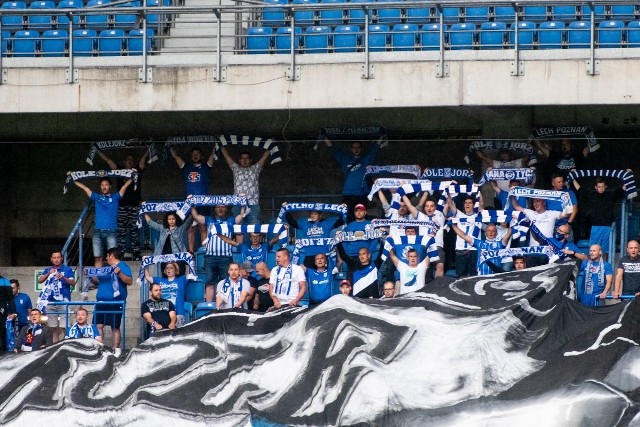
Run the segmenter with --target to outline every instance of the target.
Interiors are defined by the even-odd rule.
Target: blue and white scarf
[[[137,223],[138,228],[142,227],[144,220],[144,214],[148,213],[169,212],[177,212],[181,210],[185,202],[141,202]]]
[[[593,260],[589,259],[586,266],[585,273],[585,282],[584,294],[593,294],[593,291],[596,284],[594,284],[592,270],[594,265]],[[596,273],[598,278],[598,284],[602,284],[603,287],[606,283],[605,280],[604,263],[601,258],[598,262]]]
[[[397,188],[397,194],[401,197],[405,195],[421,192],[427,192],[432,195],[436,191],[446,191],[451,185],[451,181],[433,182],[426,180],[419,180],[419,182],[413,183],[406,183]],[[440,198],[436,210],[443,211],[447,199]],[[395,200],[389,205],[393,209],[399,209],[401,204],[399,200]]]
[[[65,301],[66,299],[61,295],[60,291],[62,287],[61,279],[57,278],[55,274],[50,274],[44,282],[43,289],[39,295],[37,303],[36,308],[42,311],[47,306],[49,297],[53,294],[54,300],[59,301]]]
[[[94,335],[94,330],[91,324],[85,324],[84,326],[80,326],[77,322],[70,327],[66,336],[71,339],[90,338],[96,338]]]
[[[322,128],[320,133],[314,146],[314,150],[317,150],[319,145],[323,142],[325,137],[332,139],[358,138],[358,140],[365,138],[369,139],[383,137],[383,142],[380,144],[381,148],[388,144],[387,136],[383,127],[377,126],[366,126],[364,127],[330,127]]]
[[[336,259],[335,250],[333,246],[335,242],[333,238],[305,238],[301,239],[296,239],[294,249],[292,253],[291,258],[293,264],[299,264],[300,258],[300,252],[304,247],[311,246],[330,246],[332,247],[330,252],[326,254],[329,259],[332,263],[332,265],[336,265]]]
[[[369,200],[372,200],[374,195],[380,190],[388,189],[389,190],[393,189],[394,190],[404,185],[421,184],[426,181],[422,179],[417,179],[413,180],[409,179],[391,178],[378,178],[374,183],[368,197]]]
[[[472,142],[464,158],[465,162],[469,165],[471,158],[475,157],[476,151],[483,150],[508,150],[517,154],[525,155],[529,158],[528,166],[531,166],[537,163],[536,151],[535,150],[530,142],[513,141],[477,140]]]
[[[439,261],[438,251],[435,240],[432,236],[410,235],[412,236],[390,236],[386,238],[381,256],[382,261],[387,259],[391,250],[401,245],[403,246],[412,245],[423,246],[427,248],[427,256],[431,262]]]
[[[568,191],[547,190],[543,190],[524,187],[514,187],[509,192],[509,197],[515,197],[536,198],[546,200],[552,200],[561,202],[563,208],[562,213],[569,216],[573,211],[573,206]]]
[[[193,206],[215,206],[219,205],[232,206],[247,206],[247,200],[245,196],[227,195],[194,195],[191,197],[186,199],[183,203],[182,207],[177,212],[179,217],[184,220],[187,214]]]
[[[180,252],[182,253],[177,253],[152,256],[144,256],[142,259],[139,272],[139,280],[141,284],[144,279],[144,272],[145,268],[158,263],[180,262],[184,262],[188,267],[187,280],[198,280],[193,256],[188,252]]]
[[[477,213],[480,209],[480,193],[478,184],[467,185],[463,185],[453,184],[448,186],[442,194],[438,203],[440,205],[445,206],[447,196],[451,197],[452,199],[461,194],[467,194],[471,196],[475,196],[474,207],[474,212]]]
[[[110,266],[106,267],[97,268],[93,267],[85,267],[83,270],[85,277],[85,282],[83,287],[81,290],[82,295],[84,295],[88,292],[90,284],[91,284],[90,279],[92,277],[98,278],[105,277],[111,277],[112,281],[113,297],[116,298],[120,295],[119,288],[119,284],[117,276],[114,272],[114,268]]]
[[[373,219],[371,223],[373,228],[377,228],[397,226],[408,227],[432,227],[436,229],[440,226],[436,223],[431,221],[413,220],[402,220],[380,219]]]
[[[593,130],[588,126],[559,126],[557,127],[539,127],[532,129],[530,136],[530,141],[537,139],[557,139],[581,137],[586,139],[590,153],[597,151],[600,147],[599,143],[596,139]]]
[[[485,263],[488,260],[495,258],[502,258],[518,256],[533,255],[546,255],[553,263],[554,254],[549,246],[529,246],[531,247],[508,248],[496,250],[490,250],[484,249],[479,252],[479,264]]]
[[[448,221],[448,223],[465,225],[471,223],[479,227],[483,224],[490,224],[488,223],[499,224],[505,222],[512,224],[512,240],[524,240],[530,228],[528,223],[522,224],[528,220],[523,212],[514,211],[507,213],[501,210],[483,210],[477,214],[475,218],[472,219],[451,217]],[[477,235],[472,237],[479,237],[479,229],[476,229]]]
[[[627,199],[631,199],[637,196],[637,192],[634,175],[632,171],[624,170],[604,170],[572,170],[567,176],[567,182],[569,183],[575,179],[585,177],[615,178],[623,181],[623,186],[624,184]]]
[[[469,169],[443,168],[425,168],[421,177],[423,179],[428,179],[434,181],[449,181],[453,180],[460,181],[467,181],[467,184],[471,185],[473,181],[474,172]]]
[[[134,189],[137,188],[138,172],[133,169],[118,169],[114,170],[107,170],[85,171],[68,171],[63,190],[63,194],[66,194],[69,186],[72,182],[105,177],[110,178],[132,178]]]
[[[280,274],[282,267],[280,266],[277,267],[276,276],[276,282],[274,288],[274,294],[279,295],[283,295],[283,290],[284,284],[287,280],[288,275],[288,287],[284,295],[289,295],[291,290],[292,278],[292,263],[289,263],[281,279]]]
[[[247,147],[255,147],[270,151],[271,165],[283,161],[276,141],[269,139],[264,140],[259,137],[246,136],[228,135],[219,135],[219,142],[222,146],[233,145]],[[216,147],[216,156],[218,152],[218,147]]]
[[[316,203],[302,203],[295,202],[291,203],[288,203],[281,208],[278,216],[277,222],[280,223],[286,222],[285,217],[287,212],[306,212],[313,211],[326,212],[342,216],[344,222],[346,223],[347,215],[347,207],[344,205]]]
[[[225,303],[230,303],[231,308],[235,307],[236,302],[240,300],[242,289],[242,284],[243,278],[239,277],[237,281],[232,284],[228,276],[224,281],[222,288],[219,292],[219,294]]]
[[[520,181],[526,185],[527,185],[534,181],[535,173],[534,169],[528,168],[495,168],[486,171],[478,183],[478,185],[482,185],[490,181],[494,181],[503,180],[507,181],[516,180]]]
[[[363,177],[363,184],[365,183],[366,178],[371,176],[378,175],[382,174],[386,176],[391,175],[413,175],[416,179],[420,177],[421,173],[421,169],[419,165],[379,165],[381,166],[373,165],[368,165],[366,168],[365,173]]]
[[[387,233],[382,230],[372,230],[368,231],[339,231],[335,233],[334,240],[335,244],[343,242],[350,242],[363,241],[374,240],[386,237]]]
[[[213,135],[197,135],[193,136],[182,136],[170,137],[164,145],[163,156],[164,161],[168,160],[170,156],[170,148],[178,146],[197,146],[214,145],[214,148],[218,142],[217,137]]]
[[[230,231],[227,223],[211,223],[210,228],[212,235],[219,234],[228,234],[228,232],[237,233],[235,234],[255,233],[278,234],[279,239],[278,243],[284,245],[287,243],[288,235],[288,229],[282,224],[237,224],[234,225]]]
[[[119,149],[127,149],[144,147],[149,151],[148,163],[150,164],[157,160],[158,158],[155,145],[148,140],[132,139],[127,140],[116,140],[102,141],[92,144],[91,148],[86,159],[88,164],[93,166],[93,160],[100,150],[101,151]]]

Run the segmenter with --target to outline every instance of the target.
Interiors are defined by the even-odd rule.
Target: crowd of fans
[[[183,221],[178,211],[165,212],[160,224],[146,211],[142,217],[160,236],[154,244],[153,255],[194,254],[202,246],[205,289],[203,300],[216,303],[216,309],[277,310],[284,306],[318,305],[332,296],[335,289],[350,297],[387,299],[420,289],[445,273],[456,278],[522,269],[558,261],[576,260],[585,272],[581,301],[592,306],[610,294],[615,298],[640,292],[640,259],[636,240],[628,242],[628,255],[619,261],[615,272],[609,261],[609,235],[616,204],[623,196],[624,187],[611,191],[613,184],[597,177],[592,186],[577,179],[567,182],[568,172],[581,168],[589,148],[575,147],[569,139],[561,141],[557,150],[547,142],[536,141],[535,150],[545,159],[541,166],[551,174],[540,174],[532,180],[516,179],[489,180],[484,188],[449,180],[445,186],[418,182],[412,191],[385,186],[378,181],[367,181],[367,167],[375,163],[383,137],[366,150],[362,142],[352,142],[348,151],[324,137],[344,176],[342,205],[315,204],[306,208],[285,203],[280,219],[288,230],[288,242],[261,232],[259,177],[270,155],[266,149],[254,164],[251,151],[242,151],[235,161],[225,146],[220,150],[233,174],[235,196],[243,197],[244,205],[192,206]],[[53,252],[50,265],[38,276],[43,289],[35,308],[16,280],[11,280],[13,298],[5,308],[17,331],[14,351],[31,351],[66,338],[90,337],[102,341],[105,325],[112,329],[113,347],[121,347],[121,311],[134,276],[122,257],[129,242],[134,261],[143,259],[136,223],[140,217],[141,180],[132,186],[132,178],[120,178],[115,192],[110,178],[102,177],[97,192],[77,180],[73,182],[95,203],[95,227],[92,238],[95,267],[86,271],[98,293],[92,326],[85,308],[75,310],[76,323],[65,330],[64,306],[54,304],[71,300],[71,288],[76,285],[72,269],[62,263],[62,253]],[[141,315],[149,333],[181,326],[185,321],[184,303],[189,267],[173,260],[162,264],[160,276],[154,276],[146,266],[142,277],[149,283],[150,299],[141,303]],[[207,195],[214,152],[205,160],[203,149],[194,146],[186,163],[172,146],[170,152],[184,176],[186,196]],[[508,150],[475,152],[487,169],[529,169],[529,159]],[[371,215],[369,185],[379,189],[370,194],[378,198],[383,209],[379,219]],[[124,168],[144,171],[146,154],[137,163],[130,153],[124,160]],[[579,238],[588,236],[590,247],[587,255],[576,244]],[[234,233],[234,225],[257,225],[248,232]],[[101,151],[100,155],[114,171],[119,166]],[[41,322],[44,311],[49,319],[46,325]],[[80,284],[85,297],[88,284]]]

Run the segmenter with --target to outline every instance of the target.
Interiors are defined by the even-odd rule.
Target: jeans
[[[232,257],[208,255],[204,255],[205,286],[211,285],[216,286],[220,280],[223,280],[227,275],[229,265],[232,261]]]
[[[116,248],[117,246],[116,230],[100,229],[95,229],[93,233],[92,242],[93,249],[93,253],[94,257],[103,257],[108,249]]]

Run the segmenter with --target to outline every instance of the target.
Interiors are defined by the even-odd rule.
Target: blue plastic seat
[[[406,6],[406,21],[410,23],[423,23],[428,22],[431,17],[431,9],[424,6],[412,7]]]
[[[28,17],[29,28],[34,29],[50,29],[54,22],[51,14],[45,15],[40,15],[30,14]],[[55,2],[48,0],[42,0],[40,1],[35,1],[31,3],[29,9],[34,10],[53,10],[55,7]]]
[[[286,12],[284,8],[276,7],[274,6],[287,4],[287,0],[264,0],[265,6],[271,6],[263,9],[262,16],[262,25],[266,27],[282,27],[286,26]]]
[[[252,54],[268,54],[273,42],[273,30],[269,27],[250,27],[247,31],[247,53]]]
[[[561,21],[547,21],[540,23],[538,33],[539,49],[561,49],[565,30],[565,24]]]
[[[202,317],[215,311],[216,307],[216,303],[214,302],[201,302],[197,304],[195,311],[195,318],[198,319]]]
[[[79,9],[83,7],[83,3],[82,0],[61,0],[58,4],[57,9]],[[58,28],[65,27],[69,25],[69,17],[66,15],[58,15],[57,20]],[[73,15],[73,21],[74,25],[80,24],[80,15]]]
[[[121,29],[113,29],[109,30],[104,30],[99,33],[98,44],[98,56],[121,56],[124,49],[125,32]]]
[[[72,48],[74,56],[93,56],[97,34],[95,30],[89,29],[79,29],[73,31],[73,37]]]
[[[365,10],[361,8],[348,9],[349,24],[356,25],[363,25],[367,17],[371,20],[372,14],[372,9],[368,9],[368,13],[365,15]],[[349,2],[350,4],[357,3],[373,3],[373,0],[350,0]]]
[[[345,3],[345,0],[320,0],[320,4],[327,4],[332,6],[332,9],[322,10],[319,11],[319,20],[320,26],[335,25],[339,25],[343,24],[344,16],[344,10],[340,8],[340,4]]]
[[[121,28],[128,30],[135,28],[138,20],[138,16],[134,13],[127,13],[123,14],[119,13],[114,15],[114,27]],[[132,1],[130,2],[122,4],[117,7],[124,9],[138,7],[140,7],[140,1]]]
[[[481,24],[479,38],[481,50],[488,50],[503,49],[507,26],[505,22],[485,22]]]
[[[413,51],[416,49],[418,38],[418,32],[419,28],[417,24],[398,24],[393,27],[392,34],[392,51]]]
[[[130,56],[138,56],[143,54],[143,29],[135,29],[129,31],[128,35],[128,39],[126,43],[128,51]],[[155,30],[147,27],[146,48],[148,53],[152,52],[154,48]]]
[[[577,11],[575,5],[552,5],[552,19],[554,20],[569,21],[567,22],[573,21],[577,19]]]
[[[316,18],[316,11],[312,10],[296,10],[294,13],[295,24],[303,26],[314,25]],[[293,0],[293,4],[303,5],[310,4],[314,4],[318,3],[318,0]]]
[[[390,33],[390,28],[386,25],[382,25],[377,24],[369,26],[369,37],[368,39],[369,51],[374,52],[385,51],[386,47],[389,43]]]
[[[442,10],[443,17],[444,23],[450,24],[452,23],[456,23],[460,22],[460,9],[456,7],[444,7]],[[439,21],[439,16],[438,19]]]
[[[310,54],[319,53],[327,53],[329,48],[331,31],[330,27],[326,26],[311,26],[306,29],[305,40],[305,51]]]
[[[22,29],[24,22],[24,15],[2,15],[1,20],[2,28],[8,30]],[[22,1],[9,1],[7,2],[3,2],[0,8],[4,11],[4,10],[17,9],[26,9],[26,3]]]
[[[423,25],[421,35],[421,39],[420,43],[422,47],[422,50],[440,50],[440,23],[432,23]],[[443,25],[443,29],[444,45],[446,46],[447,25]]]
[[[635,5],[631,4],[611,4],[610,15],[611,20],[616,20],[629,21],[635,19],[636,13],[636,9]]]
[[[188,280],[185,293],[185,300],[194,304],[198,304],[204,300],[205,286],[204,281],[200,280]]]
[[[41,51],[43,57],[60,57],[65,56],[68,42],[68,31],[60,29],[62,30],[48,30],[43,32],[41,40]]]
[[[85,23],[87,28],[93,29],[97,31],[100,30],[105,29],[108,27],[110,19],[109,15],[105,13],[106,14],[87,14],[85,17]],[[96,8],[99,10],[100,6],[109,4],[111,0],[89,0],[86,5],[87,8]]]
[[[618,48],[622,46],[622,42],[624,29],[624,22],[615,20],[607,20],[599,22],[597,31],[598,37],[598,46],[601,48]]]
[[[627,46],[630,48],[636,48],[640,47],[640,21],[636,20],[637,21],[632,21],[628,23],[627,28]]]
[[[534,38],[537,36],[536,23],[527,21],[518,21],[518,49],[525,50],[529,50],[533,49]],[[515,24],[511,24],[509,34],[509,42],[512,47],[516,46],[515,45]]]
[[[2,38],[1,45],[1,53],[3,57],[6,57],[9,49],[10,43],[11,33],[8,31],[2,31],[1,34],[1,40]]]
[[[291,54],[291,37],[292,32],[291,27],[281,27],[276,30],[275,43],[275,54]],[[294,49],[297,53],[301,46],[302,30],[300,27],[295,27],[294,38]]]
[[[470,22],[481,23],[485,22],[489,20],[489,7],[465,7],[465,22]]]
[[[400,23],[402,15],[400,8],[377,8],[377,15],[378,23],[383,24],[393,24]],[[397,0],[377,0],[377,3],[393,2],[397,2]]]
[[[524,20],[537,22],[541,22],[547,19],[547,6],[524,6],[523,8],[524,16]]]
[[[509,22],[513,21],[515,18],[515,11],[513,7],[509,6],[495,6],[494,9],[494,18],[496,21]]]
[[[166,15],[157,13],[150,13],[146,15],[147,23],[148,27],[156,28],[165,23],[166,21]],[[147,0],[147,7],[159,7],[161,4],[161,0]]]
[[[591,35],[590,34],[590,23],[586,21],[574,21],[569,24],[569,27],[567,33],[568,48],[589,48],[590,46]]]
[[[458,23],[451,25],[449,32],[450,49],[454,50],[473,49],[473,43],[475,35],[476,25],[472,23]]]
[[[356,52],[359,44],[360,34],[360,29],[358,26],[350,25],[343,25],[335,27],[333,38],[334,52]]]
[[[13,47],[13,57],[33,57],[36,55],[39,38],[39,32],[32,30],[19,30],[14,33],[12,45]]]
[[[594,16],[595,20],[604,20],[606,17],[606,7],[603,5],[596,5],[593,10],[594,12]],[[582,20],[589,20],[592,11],[590,5],[586,3],[582,5]]]

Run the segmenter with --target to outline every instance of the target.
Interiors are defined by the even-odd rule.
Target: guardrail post
[[[291,24],[290,53],[290,64],[287,70],[286,74],[287,80],[291,81],[295,81],[300,79],[300,67],[296,66],[295,57],[295,41],[296,37],[295,28],[295,18],[292,9],[290,18]]]
[[[520,61],[519,36],[519,19],[518,6],[513,3],[515,21],[514,22],[514,59],[511,65],[511,70],[510,75],[515,76],[524,76],[524,64]]]
[[[0,48],[0,76],[1,76],[0,80],[0,84],[6,84],[7,82],[7,72],[8,71],[3,68],[3,56],[4,56]],[[1,47],[3,42],[2,35],[2,29],[1,20],[0,23],[0,45]]]
[[[374,68],[373,64],[370,64],[369,38],[369,18],[368,10],[367,6],[361,6],[365,14],[364,40],[364,47],[365,63],[362,70],[362,78],[366,79],[370,79],[374,78]]]
[[[437,9],[439,16],[439,59],[436,72],[436,77],[440,78],[449,77],[449,65],[445,61],[445,46],[444,21],[443,9],[441,5],[437,4]]]
[[[148,83],[152,82],[152,69],[148,67],[147,27],[147,0],[143,0],[143,5],[144,9],[142,13],[142,68],[139,69],[139,76],[138,81],[142,83]]]
[[[69,23],[69,63],[67,71],[66,69],[65,83],[73,84],[78,82],[78,73],[74,66],[73,41],[73,21],[72,16],[70,16]]]
[[[589,4],[591,9],[590,24],[590,58],[587,62],[587,74],[592,76],[599,75],[599,62],[595,58],[595,7],[592,1]]]
[[[222,82],[226,81],[226,68],[221,65],[222,60],[221,57],[221,48],[222,50],[221,42],[222,32],[221,13],[219,9],[214,9],[214,13],[216,17],[217,29],[216,66],[214,69],[214,81],[218,82]]]

